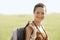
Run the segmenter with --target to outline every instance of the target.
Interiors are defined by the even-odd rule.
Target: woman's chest
[[[44,37],[46,37],[46,35],[42,27],[38,27],[38,30],[35,26],[34,29],[32,30],[34,30],[31,36],[31,38],[35,40],[38,36],[39,37],[42,39]],[[43,37],[42,38],[42,36],[43,36]]]

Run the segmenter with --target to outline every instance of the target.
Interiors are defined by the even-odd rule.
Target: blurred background
[[[42,23],[45,27],[45,29],[48,35],[49,39],[50,40],[60,40],[60,30],[59,32],[60,28],[60,7],[59,3],[60,5],[60,0],[0,0],[0,40],[10,40],[10,39],[12,35],[14,29],[15,31],[15,29],[20,27],[24,27],[28,21],[32,21],[33,19],[33,9],[35,5],[36,4],[40,2],[45,4],[47,9],[47,13],[44,15],[46,15],[44,21]]]

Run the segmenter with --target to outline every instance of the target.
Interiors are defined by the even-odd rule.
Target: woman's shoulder
[[[26,32],[27,31],[32,33],[33,29],[33,26],[32,22],[29,22],[29,24],[26,28]]]
[[[30,21],[29,23],[29,27],[34,28],[35,25],[34,25],[33,21]]]
[[[32,21],[29,21],[29,25],[25,28],[32,29],[34,28],[34,25]]]

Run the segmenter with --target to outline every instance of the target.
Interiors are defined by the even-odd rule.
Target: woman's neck
[[[41,25],[41,21],[38,21],[34,20],[34,24],[35,22],[36,26],[40,26]]]

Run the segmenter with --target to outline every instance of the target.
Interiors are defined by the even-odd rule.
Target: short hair
[[[33,12],[35,12],[36,8],[40,7],[44,8],[46,6],[42,3],[39,3],[35,5]]]

